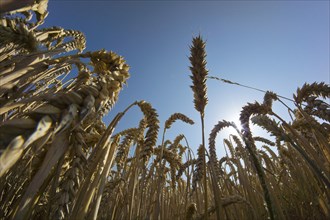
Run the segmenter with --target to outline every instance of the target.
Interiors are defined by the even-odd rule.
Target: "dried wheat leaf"
[[[62,119],[58,126],[56,127],[55,132],[55,133],[59,133],[62,132],[68,128],[72,123],[76,117],[78,113],[78,106],[76,104],[71,104],[67,113],[63,115]]]
[[[59,114],[63,111],[62,110],[54,106],[49,104],[46,104],[34,110],[33,112],[41,114]]]
[[[15,118],[8,121],[6,121],[0,124],[0,126],[4,126],[4,127],[9,129],[10,128],[15,127],[25,129],[30,129],[35,128],[36,124],[37,123],[33,120],[29,118]]]
[[[1,154],[0,159],[0,177],[12,166],[13,166],[20,157],[23,151],[23,150],[22,146],[24,142],[24,138],[21,136],[17,136],[17,137],[13,139],[7,147],[5,151]]]
[[[20,202],[16,208],[13,215],[13,219],[29,219],[32,211],[39,197],[43,193],[39,191],[42,186],[47,178],[50,174],[52,169],[58,162],[67,150],[69,146],[69,136],[68,132],[63,132],[63,133],[55,135],[52,143],[39,169],[32,179],[23,196],[21,197]]]
[[[27,147],[32,143],[38,139],[42,137],[48,132],[51,127],[52,123],[52,119],[48,116],[44,116],[39,122],[35,131],[26,141],[23,146],[23,150],[24,149]]]

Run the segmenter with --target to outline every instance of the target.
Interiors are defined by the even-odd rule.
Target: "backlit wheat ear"
[[[176,181],[176,170],[180,167],[182,166],[181,160],[180,159],[177,154],[178,153],[175,153],[166,149],[161,149],[161,147],[155,149],[155,154],[161,159],[165,158],[164,159],[170,164],[171,178],[171,184],[175,189]],[[162,153],[163,157],[164,158],[160,158],[160,157]]]
[[[158,115],[155,110],[149,103],[142,101],[137,104],[140,108],[144,115],[146,119],[148,129],[146,134],[141,155],[145,162],[149,159],[152,153],[157,140],[159,129],[159,124]]]
[[[173,143],[170,147],[169,149],[173,150],[171,149],[177,149],[179,144],[185,137],[183,134],[181,134],[177,136],[176,137],[173,142]]]
[[[329,85],[321,83],[320,84],[314,83],[312,85],[306,84],[300,89],[297,90],[297,96],[294,96],[298,106],[298,110],[306,112],[308,115],[312,115],[320,118],[329,122],[330,120],[330,104],[325,101],[319,98],[329,98],[330,96],[330,89]],[[304,114],[304,116],[307,120],[307,118],[311,119],[312,118],[308,116],[302,112],[296,112],[296,118],[298,113],[302,118]],[[302,101],[307,103],[307,105],[305,105],[304,109],[300,109],[299,104],[300,106]]]
[[[275,143],[265,138],[259,136],[256,136],[252,138],[255,140],[253,141],[257,141],[262,142],[270,146],[275,146]]]
[[[187,147],[185,147],[180,144],[179,144],[181,140],[185,139],[185,136],[182,134],[179,135],[174,139],[173,144],[170,145],[168,149],[175,153],[179,150],[179,153],[177,154],[179,159],[180,159],[180,161],[182,160],[182,156],[185,151],[186,151]]]
[[[177,177],[175,178],[179,179],[183,173],[188,167],[196,164],[197,162],[197,160],[196,159],[192,159],[185,162],[185,163],[181,165],[180,169],[178,170]]]
[[[233,126],[233,124],[234,123],[223,120],[224,121],[219,121],[218,124],[215,125],[211,132],[209,136],[209,144],[210,160],[212,160],[215,164],[216,167],[217,163],[217,158],[215,144],[215,140],[217,135],[219,131],[226,127]]]
[[[132,129],[127,129],[119,133],[125,133],[124,139],[122,141],[119,145],[115,160],[117,164],[118,171],[121,171],[126,160],[129,152],[130,147],[134,140],[135,141],[136,141],[139,133],[139,129],[135,128],[130,128]]]
[[[263,115],[269,113],[271,110],[269,98],[273,98],[271,94],[270,96],[265,98],[265,105],[261,105],[257,102],[253,104],[249,103],[248,105],[244,106],[241,112],[240,118],[241,124],[243,128],[243,135],[245,144],[248,151],[251,156],[254,165],[261,185],[264,193],[264,197],[267,207],[269,214],[271,220],[275,219],[275,212],[271,196],[268,185],[266,181],[265,174],[262,166],[256,154],[256,149],[249,125],[249,121],[252,114]]]
[[[251,115],[255,114],[260,115],[264,115],[268,113],[269,112],[269,108],[256,102],[256,103],[253,104],[249,103],[245,106],[242,109],[240,116],[240,120],[243,130],[243,136],[248,138],[248,139],[252,140],[251,132],[249,124],[249,122]]]
[[[315,82],[311,84],[306,83],[300,88],[297,89],[296,95],[294,95],[294,97],[295,101],[299,104],[306,100],[307,100],[307,98],[313,95],[314,96],[320,96],[324,98],[329,97],[330,95],[330,89],[329,85],[323,82],[321,83],[317,83]]]
[[[284,131],[275,120],[270,118],[266,115],[256,115],[251,118],[252,123],[255,124],[256,124],[264,129],[269,132],[275,137],[278,137],[279,140],[283,140],[285,138]]]
[[[232,143],[229,139],[223,139],[224,145],[225,146],[229,149],[230,155],[230,157],[234,157],[235,153],[234,147]],[[227,151],[226,154],[227,155],[228,155]]]
[[[264,99],[263,106],[267,107],[269,110],[270,113],[272,110],[272,103],[273,101],[278,99],[277,95],[274,93],[269,91],[268,90],[264,96]]]
[[[242,150],[245,150],[241,141],[238,136],[234,135],[231,135],[231,136],[233,140],[236,145],[235,152],[235,157],[241,158],[240,157],[242,156],[241,153]]]
[[[316,116],[320,118],[329,122],[330,122],[330,105],[324,101],[316,98],[315,96],[310,96],[307,100],[306,99],[307,105],[304,109],[308,114]]]
[[[192,42],[192,46],[190,48],[191,55],[189,58],[191,65],[190,69],[192,74],[190,77],[192,80],[193,84],[191,87],[193,91],[194,97],[194,105],[196,110],[200,113],[202,133],[202,143],[201,147],[203,152],[203,177],[204,191],[205,189],[204,196],[204,212],[207,213],[208,207],[208,195],[207,176],[206,153],[205,140],[204,117],[204,112],[208,101],[207,96],[207,92],[206,81],[208,73],[206,66],[206,60],[205,41],[199,36],[193,38]],[[217,190],[217,186],[216,186],[214,181],[211,182],[215,191]],[[220,212],[217,205],[217,218],[221,218],[220,216]],[[218,198],[218,192],[215,192],[216,196],[215,195],[215,200],[219,199]],[[206,220],[208,220],[208,215],[206,215]]]
[[[190,48],[191,55],[189,58],[191,65],[190,69],[192,74],[190,77],[192,79],[193,83],[191,87],[193,91],[194,95],[194,101],[195,109],[203,115],[204,115],[204,110],[207,103],[208,102],[207,95],[206,78],[207,80],[208,71],[206,68],[206,63],[205,41],[199,36],[197,37],[193,38],[192,45]]]
[[[172,145],[172,141],[170,140],[166,140],[163,144],[164,149],[168,148],[167,147],[167,146]]]
[[[204,173],[204,168],[203,170],[204,162],[204,157],[203,152],[204,150],[202,145],[200,145],[197,151],[198,157],[196,161],[196,167],[193,174],[192,191],[195,191],[197,186],[197,183],[201,181],[203,179]],[[203,187],[208,187],[206,186],[205,186]]]
[[[194,121],[190,119],[190,118],[185,115],[181,113],[176,113],[172,114],[166,121],[165,124],[165,128],[168,129],[170,128],[173,123],[177,120],[180,120],[184,122],[192,125],[193,123],[194,125]]]

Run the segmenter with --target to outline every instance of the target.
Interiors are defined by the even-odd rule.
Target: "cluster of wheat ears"
[[[287,108],[292,118],[288,123],[272,110],[272,101],[282,102],[279,96],[271,92],[266,92],[262,103],[256,102],[243,107],[240,115],[241,131],[232,122],[220,121],[216,124],[206,140],[204,130],[204,110],[207,104],[207,79],[205,43],[200,36],[193,38],[190,49],[191,75],[195,109],[200,113],[202,140],[195,158],[185,136],[181,133],[173,140],[167,140],[165,134],[177,120],[194,125],[192,120],[183,114],[175,112],[164,124],[163,133],[159,134],[160,127],[157,112],[150,104],[144,101],[137,101],[115,116],[107,127],[102,121],[103,116],[109,112],[117,100],[119,93],[129,76],[129,67],[121,56],[107,51],[85,52],[85,37],[81,32],[58,27],[40,28],[47,14],[43,1],[37,1],[34,5],[2,16],[0,22],[0,190],[0,219],[7,219],[203,219],[330,219],[330,181],[330,105],[324,100],[330,96],[330,86],[324,83],[304,84],[295,94],[293,100],[295,109]],[[125,113],[135,106],[144,113],[138,126],[114,134],[114,129]],[[251,122],[269,132],[275,139],[253,136],[250,127]],[[232,127],[238,132],[216,144],[217,133],[228,127]],[[216,148],[225,147],[227,155],[218,159]],[[161,144],[157,146],[158,135],[162,135]]]

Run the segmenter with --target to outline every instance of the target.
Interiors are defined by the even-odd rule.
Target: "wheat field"
[[[243,106],[240,116],[241,130],[232,122],[224,120],[216,122],[210,134],[205,133],[204,122],[207,103],[207,80],[224,80],[214,77],[210,77],[206,68],[206,44],[201,36],[193,37],[190,49],[191,87],[195,109],[200,115],[202,140],[195,157],[184,134],[180,134],[173,140],[164,139],[166,132],[178,121],[194,127],[194,121],[182,113],[174,113],[161,125],[156,111],[149,102],[136,101],[114,117],[108,126],[101,119],[107,115],[118,99],[120,91],[129,78],[129,67],[124,58],[111,51],[102,50],[93,52],[85,52],[86,40],[82,32],[58,27],[40,28],[47,16],[47,1],[35,1],[33,6],[14,10],[0,18],[0,162],[0,219],[158,219],[330,219],[330,105],[326,101],[330,96],[330,86],[324,82],[306,83],[296,90],[293,100],[295,109],[286,106],[282,97],[272,92],[265,92],[264,100]],[[139,108],[143,114],[138,126],[114,133],[114,128],[131,108]],[[272,102],[281,102],[287,109],[292,120],[288,121],[273,111]],[[252,135],[251,123],[260,127],[271,135],[273,139]],[[216,138],[220,131],[232,127],[236,132],[221,141]],[[216,148],[225,147],[227,154],[219,158]],[[65,79],[72,71],[78,71],[74,77]]]

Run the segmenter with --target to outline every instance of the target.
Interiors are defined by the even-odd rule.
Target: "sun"
[[[240,115],[240,112],[238,108],[231,108],[227,110],[224,115],[224,120],[231,122],[233,122],[238,129],[241,130],[241,124],[239,119]]]

